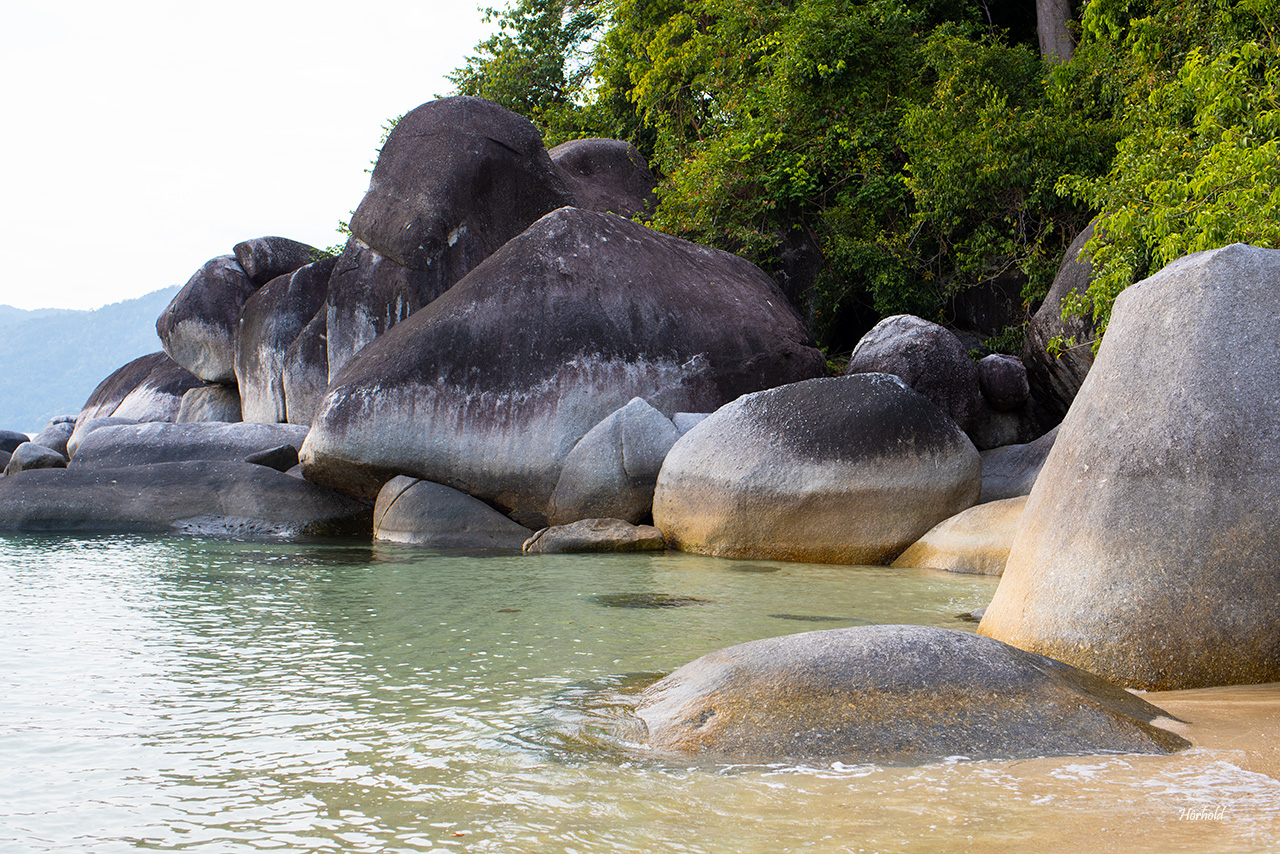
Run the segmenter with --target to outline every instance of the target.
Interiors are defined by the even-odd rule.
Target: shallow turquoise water
[[[1081,826],[1104,829],[1120,850],[1141,850],[1155,838],[1191,850],[1270,850],[1280,843],[1280,782],[1236,767],[1229,752],[1196,750],[1176,757],[1112,757],[945,764],[910,769],[838,765],[810,768],[681,767],[622,753],[601,744],[583,708],[599,691],[650,679],[713,649],[760,637],[864,623],[915,623],[967,629],[957,615],[987,603],[995,587],[989,579],[910,570],[714,560],[686,555],[471,557],[337,543],[286,545],[186,539],[105,538],[0,538],[0,849],[18,851],[192,850],[582,852],[722,851],[1063,850]],[[1229,795],[1232,815],[1217,822],[1176,822],[1179,808],[1220,803]]]

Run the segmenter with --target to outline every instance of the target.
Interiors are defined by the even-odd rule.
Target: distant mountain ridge
[[[135,358],[162,349],[154,327],[157,318],[181,287],[176,285],[130,300],[114,303],[95,310],[40,309],[28,311],[0,304],[0,429],[34,432],[40,430],[53,416],[76,414],[95,387],[113,371]]]

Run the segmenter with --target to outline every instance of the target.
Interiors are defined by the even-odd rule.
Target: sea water
[[[992,579],[915,570],[719,560],[680,554],[537,556],[445,555],[412,549],[331,542],[281,544],[116,536],[0,538],[0,851],[634,852],[1089,851],[1272,851],[1280,847],[1280,781],[1250,765],[1248,746],[1199,747],[1171,757],[1093,756],[1006,762],[954,760],[910,768],[824,762],[810,767],[681,764],[618,748],[600,732],[609,710],[598,698],[625,694],[706,652],[748,640],[800,631],[879,623],[909,623],[973,630],[962,616],[990,601]],[[1280,707],[1280,696],[1251,697],[1242,731]],[[1257,736],[1277,737],[1280,722]]]

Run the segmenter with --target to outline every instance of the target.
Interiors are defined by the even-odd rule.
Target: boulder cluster
[[[911,629],[814,633],[732,649],[686,666],[645,693],[637,710],[657,749],[765,759],[838,755],[893,761],[955,755],[1020,756],[1048,752],[1178,749],[1181,740],[1151,725],[1158,712],[1103,681],[1158,689],[1280,679],[1280,534],[1271,509],[1280,488],[1280,408],[1274,340],[1280,309],[1280,252],[1236,246],[1186,258],[1121,295],[1097,361],[1077,347],[1062,361],[1044,355],[1041,337],[1092,329],[1061,326],[1060,302],[1092,275],[1073,245],[1021,358],[974,352],[942,325],[907,315],[885,318],[860,341],[846,369],[835,376],[778,284],[746,260],[648,229],[655,179],[633,147],[617,140],[578,140],[547,151],[532,123],[484,100],[457,96],[427,103],[407,114],[390,134],[337,256],[279,236],[248,240],[201,266],[156,322],[163,351],[136,360],[104,379],[75,417],[56,419],[36,435],[0,433],[0,531],[124,530],[243,536],[355,535],[440,549],[498,549],[536,553],[674,548],[723,557],[905,566],[1004,576],[979,630],[995,639]],[[814,721],[787,736],[769,729],[781,717]],[[890,713],[905,702],[918,712],[911,720]]]

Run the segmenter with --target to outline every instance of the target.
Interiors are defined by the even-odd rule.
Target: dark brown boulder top
[[[263,285],[279,276],[291,273],[306,265],[318,260],[321,252],[313,246],[283,237],[268,236],[240,242],[233,249],[234,257],[254,284]]]
[[[639,214],[652,213],[656,203],[655,196],[656,180],[644,159],[631,143],[615,139],[589,138],[566,142],[551,149],[549,155],[558,172],[576,199],[576,206],[590,210],[613,213],[629,218]]]

